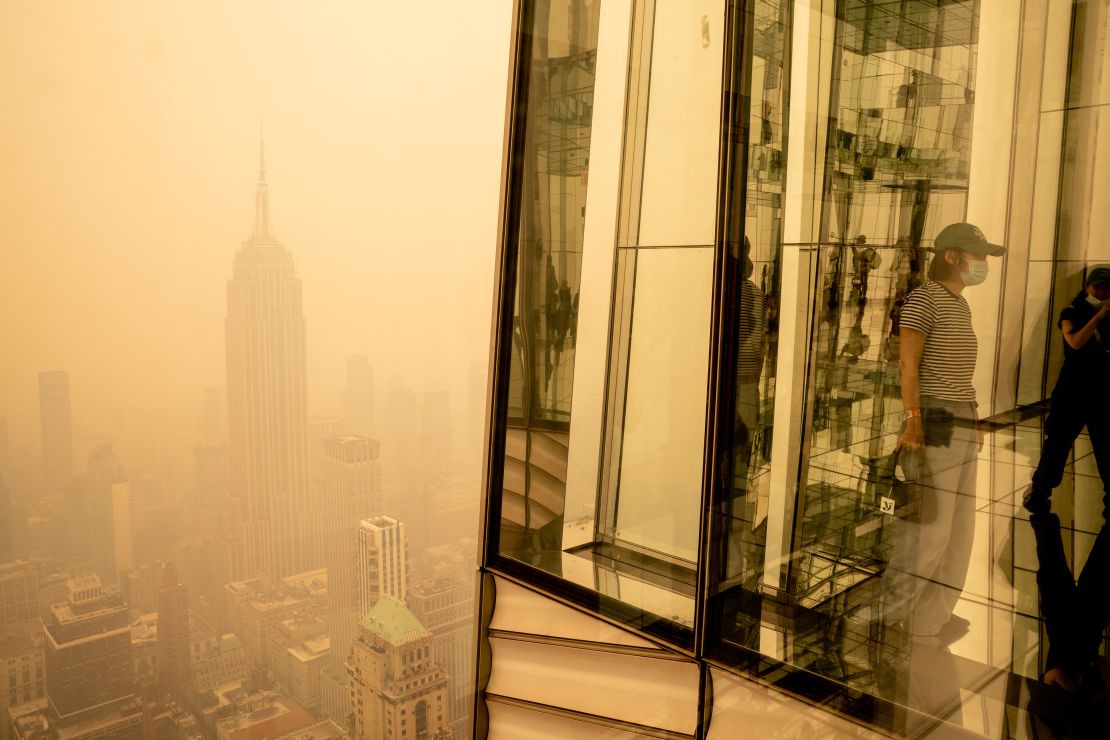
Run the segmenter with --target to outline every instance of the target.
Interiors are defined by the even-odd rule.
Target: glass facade
[[[1105,585],[1100,483],[1102,393],[1066,394],[1061,387],[1091,382],[1075,363],[1102,363],[1096,319],[1079,339],[1085,291],[1098,299],[1097,264],[1110,260],[1097,205],[1109,186],[1100,126],[1110,9],[1086,0],[633,0],[520,1],[512,76],[487,465],[479,730],[507,738],[513,728],[605,726],[613,737],[724,737],[749,720],[783,732],[1034,737],[1038,726],[1081,735],[1094,729],[1107,686]],[[533,661],[597,683],[589,696],[524,695]],[[639,680],[646,691],[684,697],[681,709],[628,715],[624,694]],[[527,622],[545,598],[567,612]],[[1051,503],[1023,505],[1023,494],[1054,488]],[[1060,480],[1051,481],[1050,448],[1059,452]],[[1085,361],[1072,357],[1090,339]]]

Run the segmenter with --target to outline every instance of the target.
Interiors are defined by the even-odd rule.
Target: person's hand
[[[915,451],[922,448],[924,442],[922,418],[919,415],[906,420],[904,429],[898,443],[898,448],[910,451]]]
[[[1110,301],[1103,303],[1098,310],[1097,314],[1097,318],[1101,319],[1106,317],[1110,312]]]

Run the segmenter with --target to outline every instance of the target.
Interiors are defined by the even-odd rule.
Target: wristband
[[[922,415],[920,409],[913,409],[904,411],[900,416],[901,421],[905,421],[915,417],[920,418]]]

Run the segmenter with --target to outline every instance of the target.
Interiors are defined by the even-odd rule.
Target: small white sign
[[[895,510],[895,500],[887,497],[881,497],[880,506],[881,513],[893,515]]]

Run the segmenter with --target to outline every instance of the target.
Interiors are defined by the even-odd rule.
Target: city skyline
[[[507,14],[489,7],[487,22],[476,26],[488,44],[456,38],[449,20],[472,19],[473,13],[444,3],[444,27],[428,30],[443,55],[467,48],[468,65],[436,65],[391,32],[407,19],[399,7],[343,8],[327,18],[291,3],[249,4],[220,10],[219,24],[211,23],[212,9],[167,7],[136,15],[124,3],[107,3],[95,13],[80,8],[59,21],[39,8],[6,8],[2,33],[4,51],[21,55],[0,74],[0,89],[21,113],[0,123],[6,163],[0,244],[10,266],[0,277],[0,332],[22,349],[0,371],[0,415],[7,418],[12,456],[37,453],[39,432],[34,384],[38,371],[60,369],[70,372],[77,462],[97,440],[150,436],[149,418],[166,419],[162,435],[173,440],[184,426],[192,429],[206,389],[223,384],[222,299],[228,264],[239,241],[248,235],[259,115],[265,113],[273,197],[284,205],[277,228],[289,244],[312,246],[297,264],[305,283],[309,410],[314,416],[339,413],[348,357],[362,354],[371,360],[380,389],[396,374],[412,386],[459,382],[455,397],[462,398],[466,362],[485,362],[495,211],[486,205],[497,192],[503,83]],[[416,106],[453,106],[463,112],[454,125],[474,166],[434,176],[446,161],[459,161],[449,140],[418,134],[436,118],[398,103],[411,97]],[[338,82],[335,71],[364,67],[369,83],[354,90]],[[319,53],[304,46],[304,32],[330,38]],[[400,59],[413,62],[413,78],[389,74]],[[68,164],[44,169],[30,151]],[[43,43],[28,48],[20,41],[48,28]],[[419,95],[434,68],[436,96]],[[79,127],[60,113],[87,110]],[[463,358],[459,371],[451,373],[443,355]],[[35,92],[43,79],[55,82],[47,96]],[[436,213],[421,207],[438,192]],[[81,82],[91,74],[103,81],[90,88]]]

